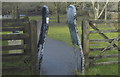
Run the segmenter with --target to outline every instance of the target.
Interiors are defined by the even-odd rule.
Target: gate
[[[2,44],[3,42],[5,43],[9,43],[5,45],[4,45],[0,48],[2,48],[2,74],[5,75],[8,73],[5,74],[5,72],[8,72],[12,70],[13,71],[17,71],[21,72],[27,69],[31,72],[33,76],[34,75],[36,74],[37,66],[36,67],[37,60],[37,56],[36,56],[38,52],[37,51],[37,28],[36,21],[29,21],[28,17],[23,19],[8,19],[2,20],[2,36],[1,34],[2,38]],[[10,32],[15,32],[13,31],[19,31],[19,33],[12,33]],[[18,64],[21,63],[20,65]]]
[[[83,50],[85,54],[86,61],[85,65],[86,63],[86,66],[97,65],[114,64],[120,63],[120,61],[116,60],[117,58],[118,60],[119,53],[118,55],[118,51],[120,51],[120,46],[119,48],[118,43],[120,40],[120,36],[118,34],[120,31],[120,30],[115,28],[115,29],[113,29],[114,27],[111,25],[109,24],[112,23],[116,24],[117,27],[120,22],[117,21],[119,20],[106,20],[108,21],[102,20],[90,20],[84,19],[82,22],[82,42]],[[104,58],[116,58],[115,60],[111,61],[98,62],[99,59],[103,59]],[[114,36],[110,36],[111,34]],[[113,34],[111,33],[115,33]]]

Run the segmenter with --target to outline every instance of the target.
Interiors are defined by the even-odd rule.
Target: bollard
[[[47,6],[45,4],[42,9],[42,22],[41,31],[38,44],[39,45],[44,43],[45,36],[48,30],[49,18],[49,10]]]
[[[82,72],[80,73],[84,74],[84,55],[82,49],[81,42],[79,37],[78,32],[76,25],[76,9],[74,5],[70,5],[68,9],[68,25],[71,37],[72,41],[73,46],[74,44],[74,48],[75,50],[74,51],[76,59],[75,62],[76,60],[76,71],[78,72]],[[80,51],[81,52],[76,51],[76,46],[78,46]],[[80,59],[80,60],[77,59],[81,58]],[[78,62],[81,61],[80,63]],[[78,55],[78,53],[79,53],[79,54]]]
[[[48,31],[49,19],[49,10],[47,6],[45,4],[42,8],[42,24],[39,37],[38,44],[38,55],[39,67],[39,71],[40,73],[40,68],[42,60],[44,50],[44,46],[46,37]]]
[[[76,8],[72,5],[71,4],[68,10],[68,25],[70,30],[72,41],[73,44],[77,44],[78,46],[78,41],[75,28],[77,27],[75,27],[76,25]]]

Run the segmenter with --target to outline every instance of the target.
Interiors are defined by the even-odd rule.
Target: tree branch
[[[98,17],[99,19],[100,17],[104,11],[109,1],[110,0],[108,0],[102,10]]]

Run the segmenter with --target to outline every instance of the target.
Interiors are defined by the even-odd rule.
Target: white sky
[[[2,2],[85,2],[98,1],[96,2],[100,1],[98,2],[104,2],[108,1],[113,2],[119,2],[120,0],[0,0]]]

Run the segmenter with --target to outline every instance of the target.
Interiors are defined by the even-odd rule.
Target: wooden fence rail
[[[2,59],[3,65],[2,69],[3,71],[3,75],[6,74],[5,72],[11,69],[12,70],[18,70],[20,69],[15,69],[18,67],[14,67],[17,65],[7,66],[6,67],[5,62],[10,62],[15,61],[16,63],[17,64],[20,60],[21,62],[21,63],[25,64],[26,61],[30,60],[30,62],[28,62],[30,66],[31,67],[26,66],[18,66],[21,70],[21,68],[25,68],[27,67],[29,69],[30,67],[32,72],[31,73],[32,75],[36,75],[37,73],[37,65],[39,65],[35,63],[39,63],[37,61],[37,52],[38,54],[37,47],[37,25],[36,21],[32,20],[30,22],[28,18],[23,18],[25,19],[3,19],[2,22],[2,27],[1,27],[3,32],[8,32],[17,31],[21,31],[18,33],[10,33],[4,34],[4,33],[0,36],[2,36],[2,42],[5,41],[10,41],[10,39],[12,43],[12,39],[14,41],[21,40],[21,44],[15,45],[8,45],[2,46]],[[5,51],[9,51],[12,50],[17,51],[14,53],[5,53]],[[18,50],[22,50],[23,51],[18,53],[17,49]]]
[[[96,63],[93,65],[105,65],[112,64],[116,64],[120,63],[120,61],[109,61],[111,62],[106,62]]]
[[[108,23],[116,23],[116,24],[120,23],[118,20],[106,20],[108,21],[102,20],[90,20],[84,19],[82,22],[82,42],[83,50],[85,55],[86,61],[89,61],[89,63],[86,62],[86,63],[88,66],[90,62],[91,63],[94,65],[94,64],[96,65],[113,64],[120,63],[120,62],[116,61],[106,62],[99,63],[95,63],[95,60],[105,58],[112,58],[116,57],[116,58],[120,55],[118,54],[102,55],[101,54],[109,50],[115,50],[119,51],[120,49],[120,47],[114,42],[116,42],[120,41],[120,37],[116,37],[110,38],[104,33],[119,33],[120,31],[120,29],[103,30],[102,30],[96,27],[98,26],[95,25],[100,24],[102,24],[103,27],[103,24]],[[90,48],[91,42],[96,44],[96,42],[108,42],[109,44],[109,45],[103,48],[97,48],[99,47],[95,48]],[[91,35],[89,34],[94,34],[97,33],[105,39],[95,39],[93,40],[94,39],[91,40],[89,36]],[[92,52],[92,51],[96,52],[97,51],[101,51],[100,53],[96,54],[98,56],[91,56],[88,54]],[[90,31],[90,29],[91,28],[94,30]],[[91,59],[90,61],[88,60]],[[108,26],[109,28],[109,25]]]
[[[89,59],[98,58],[108,58],[119,57],[120,55],[120,54],[112,54],[110,55],[98,56],[89,56]]]
[[[14,40],[25,39],[29,37],[29,34],[25,33],[26,34],[6,34],[2,35],[2,40]]]
[[[90,42],[107,42],[112,41],[115,39],[97,39],[93,40],[90,40]],[[115,40],[115,41],[119,41],[117,40]]]
[[[116,32],[120,32],[120,30],[101,30],[103,31],[100,30],[98,31],[90,31],[90,33],[105,33]]]
[[[105,20],[101,19],[103,20],[89,20],[90,23],[94,23],[98,24],[109,23],[109,24],[112,23],[120,23],[120,21],[116,20]]]

